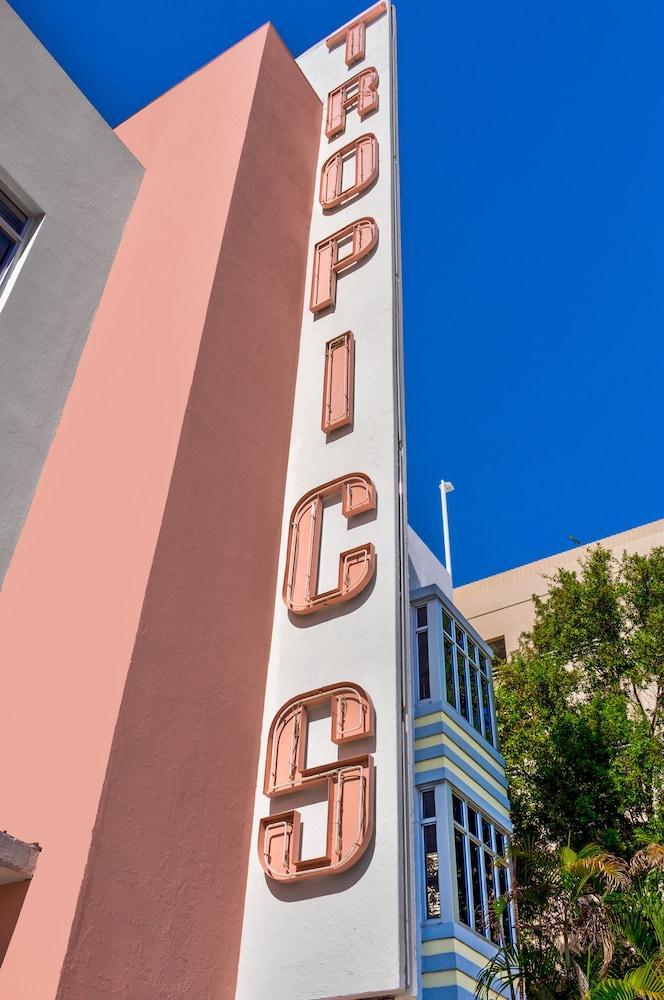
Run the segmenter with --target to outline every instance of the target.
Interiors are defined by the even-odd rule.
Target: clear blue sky
[[[410,521],[437,553],[441,551],[437,482],[443,476],[456,484],[450,500],[455,583],[462,583],[567,548],[570,533],[584,542],[664,515],[662,419],[664,296],[664,5],[660,0],[402,0],[398,8]],[[341,0],[330,5],[278,0],[186,0],[114,0],[113,4],[79,0],[12,0],[12,5],[110,123],[117,123],[269,18],[296,55],[367,5],[361,0]]]

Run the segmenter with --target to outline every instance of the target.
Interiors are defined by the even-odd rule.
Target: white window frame
[[[509,837],[506,831],[463,793],[450,784],[450,813],[453,842],[456,830],[462,835],[464,848],[466,896],[470,923],[461,920],[456,882],[456,855],[452,854],[455,867],[455,898],[457,919],[472,930],[497,946],[498,942],[492,938],[491,933],[487,884],[490,878],[493,889],[493,900],[502,895],[498,870],[492,863],[491,872],[487,872],[486,857],[487,852],[492,859],[500,856],[498,849],[497,835],[501,834],[507,852],[509,849]],[[479,848],[479,874],[480,904],[481,912],[478,916],[474,901],[474,890],[472,882],[471,843]],[[468,808],[472,809],[479,818],[480,824],[487,823],[490,829],[490,844],[486,844],[482,835],[478,837],[477,831],[473,832],[469,827]],[[513,904],[509,903],[504,914],[507,924],[503,929],[508,943],[516,938]],[[461,801],[463,822],[459,823],[454,816],[453,797]],[[509,869],[505,867],[507,891],[511,888],[511,878]]]
[[[420,882],[422,890],[422,922],[426,924],[431,923],[440,923],[443,916],[443,904],[444,896],[441,876],[444,862],[444,858],[441,853],[442,841],[441,837],[442,833],[441,818],[439,804],[439,795],[440,783],[436,784],[418,787],[417,791],[419,800],[418,805],[419,829],[421,860],[421,869]],[[434,827],[436,839],[436,852],[438,860],[438,871],[437,875],[438,887],[439,915],[430,915],[428,911],[427,889],[426,854],[424,842],[424,829],[430,826]],[[423,805],[424,795],[428,792],[432,793],[434,802],[434,816],[425,818]]]
[[[437,702],[444,703],[465,721],[477,735],[491,747],[497,750],[497,733],[491,659],[484,646],[465,624],[460,622],[452,609],[435,596],[430,596],[412,605],[411,614],[413,681],[415,703],[421,705]],[[420,698],[419,634],[428,631],[429,683],[429,698]],[[454,704],[447,698],[447,679],[445,659],[446,646],[451,647],[455,694]],[[459,684],[460,668],[464,671],[469,711],[468,716],[461,711]],[[472,704],[471,669],[475,673],[479,702],[479,727],[475,725],[475,715]],[[418,626],[418,610],[422,608],[427,608],[427,626]],[[444,629],[444,615],[451,620],[453,636],[450,640]],[[487,729],[483,680],[486,686],[488,720],[491,727],[491,734]],[[472,664],[469,656],[469,642],[475,648],[475,655]],[[457,628],[464,644],[457,643]]]
[[[0,269],[0,310],[4,305],[9,289],[13,283],[27,251],[36,233],[43,218],[43,214],[25,197],[16,191],[15,187],[7,178],[3,171],[0,171],[0,199],[6,201],[26,217],[26,223],[22,233],[17,233],[8,222],[0,216],[0,228],[15,244],[15,249],[8,263]]]

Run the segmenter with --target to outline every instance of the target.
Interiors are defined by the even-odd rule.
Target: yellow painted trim
[[[423,956],[429,956],[439,954],[443,954],[451,952],[455,950],[455,946],[458,942],[453,938],[444,938],[446,939],[431,940],[422,942],[422,952]]]
[[[430,956],[439,954],[456,953],[466,958],[481,968],[485,967],[487,960],[485,956],[471,947],[455,938],[447,938],[443,939],[422,942],[422,954]]]
[[[440,712],[440,719],[444,721],[447,725],[467,741],[471,741],[471,738],[454,720]],[[481,744],[481,736],[474,745],[477,750],[487,761],[495,766],[498,766],[495,760]]]
[[[416,749],[424,748],[425,742],[430,740],[434,742],[427,742],[427,746],[448,746],[464,759],[474,769],[479,769],[487,782],[500,793],[505,794],[505,789],[493,776],[486,772],[474,761],[458,747],[447,741],[443,742],[437,737],[429,737],[415,742]],[[419,773],[443,766],[454,767],[453,763],[448,758],[442,756],[416,762],[415,771]],[[471,784],[473,780],[469,775],[466,779]],[[475,782],[475,787],[479,787]]]
[[[445,766],[449,772],[455,775],[461,780],[465,782],[480,798],[488,801],[499,814],[509,820],[509,814],[503,804],[497,800],[487,791],[469,776],[461,769],[448,759],[444,758],[435,758],[443,763],[436,764],[437,767]]]
[[[467,741],[472,742],[475,748],[481,756],[494,766],[499,766],[496,761],[481,744],[481,738],[478,733],[478,740],[473,743],[473,738],[452,719],[442,712],[438,711],[415,719],[415,728],[420,727],[439,722],[443,722]],[[438,734],[432,737],[423,737],[415,741],[415,747],[435,745],[435,742],[429,743],[422,743],[423,740],[430,740],[442,742],[444,734]]]
[[[452,986],[457,985],[466,989],[473,994],[477,984],[475,979],[459,970],[448,970],[448,971],[428,973],[423,973],[422,978],[422,984],[424,988]]]
[[[505,788],[488,772],[483,770],[477,762],[460,747],[452,743],[447,738],[444,744],[450,746],[454,751],[468,763],[468,765],[474,769],[480,769],[483,777],[498,791],[503,794],[507,794]]]
[[[415,763],[415,771],[416,773],[442,768],[447,762],[443,756],[420,761]]]
[[[437,734],[432,736],[416,739],[414,745],[416,749],[423,749],[439,745],[444,745],[444,734]]]
[[[477,984],[475,979],[459,970],[450,970],[442,972],[424,973],[422,976],[422,984],[423,988],[430,988],[452,986],[458,986],[467,990],[472,994],[475,990]],[[505,1000],[498,994],[492,990],[489,995],[500,1000]]]
[[[432,724],[443,720],[443,713],[439,711],[431,714],[419,717],[414,720],[414,724],[416,728],[422,726]]]

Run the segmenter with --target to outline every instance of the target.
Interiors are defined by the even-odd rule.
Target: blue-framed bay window
[[[419,807],[419,826],[420,918],[423,926],[461,924],[494,945],[515,942],[515,930],[513,904],[510,899],[509,841],[507,832],[448,782],[444,781],[418,789]],[[508,899],[500,920],[492,904],[500,897]]]
[[[27,211],[19,205],[16,199],[0,185],[0,288],[4,283],[12,268],[27,245],[34,231],[35,221]]]
[[[491,747],[497,747],[493,692],[491,674],[491,651],[479,636],[455,611],[451,603],[434,596],[417,602],[413,608],[413,632],[415,639],[414,657],[416,688],[415,697],[419,703],[443,701],[456,713],[462,716]]]

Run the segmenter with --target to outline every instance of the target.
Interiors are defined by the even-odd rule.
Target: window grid
[[[30,231],[30,217],[0,188],[0,283],[7,274],[12,264],[27,241]]]
[[[439,919],[441,915],[440,876],[438,837],[435,798],[435,788],[429,788],[421,791],[420,795],[421,813],[422,846],[423,850],[425,911],[426,919]]]
[[[418,700],[427,700],[431,698],[431,684],[429,650],[428,609],[428,605],[420,605],[416,610],[416,635],[418,690]]]
[[[460,921],[499,945],[501,933],[507,943],[514,943],[514,929],[511,903],[506,908],[499,926],[491,905],[494,900],[506,894],[509,889],[509,874],[506,865],[495,863],[496,858],[507,860],[508,840],[506,834],[464,799],[453,791],[452,796],[458,911]]]
[[[477,644],[456,620],[443,608],[442,608],[443,654],[445,677],[445,692],[448,703],[468,721],[491,745],[495,747],[495,738],[492,707],[489,661]]]

